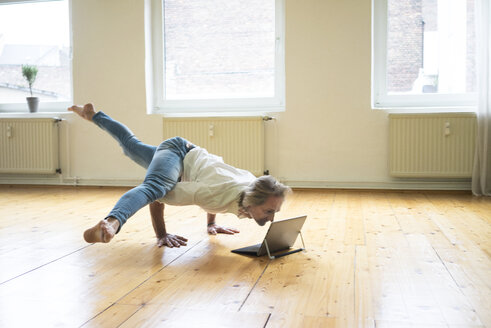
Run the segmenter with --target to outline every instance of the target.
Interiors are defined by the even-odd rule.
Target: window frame
[[[386,76],[387,72],[387,40],[388,0],[372,0],[372,53],[371,96],[371,105],[373,109],[392,110],[390,109],[414,112],[442,112],[455,111],[470,112],[475,111],[477,103],[477,93],[453,94],[396,94],[389,95],[387,92]]]
[[[73,54],[72,16],[72,0],[66,0],[68,3],[68,12],[69,46],[69,60],[70,86],[72,99],[68,101],[52,102],[40,101],[39,104],[38,112],[65,112],[67,107],[71,106],[73,103],[73,60],[72,62]],[[4,103],[0,102],[0,113],[25,112],[27,109],[27,103]],[[8,5],[28,3],[53,2],[64,0],[0,0],[0,6],[4,5]]]
[[[161,114],[167,116],[195,116],[215,114],[224,116],[245,115],[259,115],[271,112],[280,112],[285,110],[285,11],[285,0],[275,0],[275,96],[268,98],[247,98],[213,99],[171,100],[165,99],[165,83],[164,74],[165,70],[164,31],[163,0],[146,0],[145,11],[146,75],[147,114]]]

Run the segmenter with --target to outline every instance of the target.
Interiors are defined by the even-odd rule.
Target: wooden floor
[[[119,188],[44,187],[0,186],[0,327],[269,327],[491,327],[491,199],[473,197],[467,193],[348,191],[295,191],[279,214],[279,219],[307,213],[308,218],[303,230],[307,251],[274,260],[241,256],[231,253],[231,249],[260,242],[266,230],[248,219],[240,220],[231,215],[217,217],[219,223],[240,228],[240,235],[207,236],[206,231],[206,214],[197,207],[167,207],[167,230],[189,237],[189,246],[177,249],[156,248],[148,210],[144,208],[134,216],[110,244],[86,244],[82,238],[82,231],[104,217],[125,189]]]

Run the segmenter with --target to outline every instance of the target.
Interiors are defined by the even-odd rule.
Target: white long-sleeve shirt
[[[183,169],[181,180],[166,196],[159,200],[165,204],[174,205],[197,205],[204,209],[207,213],[230,213],[238,215],[238,204],[240,193],[252,182],[256,179],[253,174],[245,170],[239,169],[224,163],[221,157],[208,153],[205,149],[197,147],[188,152],[183,161]]]

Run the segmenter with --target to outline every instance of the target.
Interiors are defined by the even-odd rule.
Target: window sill
[[[0,119],[3,118],[45,118],[60,117],[64,117],[68,115],[72,115],[72,113],[71,112],[63,111],[65,112],[59,111],[52,111],[50,112],[46,111],[33,113],[27,112],[14,112],[0,111]]]
[[[372,107],[373,110],[384,111],[390,114],[424,114],[429,113],[427,114],[438,113],[476,113],[476,107],[470,106],[457,106],[453,107],[449,106],[444,107],[385,107]]]
[[[40,101],[37,113],[63,113],[67,112],[68,107],[72,106],[73,102],[46,102]],[[28,107],[27,102],[23,103],[0,103],[0,115],[5,113],[10,114],[23,114],[27,113],[30,114]]]
[[[269,115],[265,112],[261,111],[255,112],[248,111],[246,112],[198,112],[194,113],[164,112],[155,112],[151,114],[160,115],[165,118],[194,118],[217,117],[250,117],[265,116]]]
[[[211,117],[249,117],[266,116],[285,111],[285,107],[268,107],[244,108],[246,109],[237,108],[233,110],[224,110],[220,109],[216,110],[212,109],[207,109],[205,108],[200,110],[187,108],[177,109],[164,109],[155,107],[150,114],[154,114],[159,115],[164,117],[181,118],[188,118]]]

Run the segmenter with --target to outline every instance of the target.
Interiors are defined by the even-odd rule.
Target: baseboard
[[[280,181],[293,188],[302,188],[325,189],[353,189],[396,190],[471,190],[471,180],[467,179],[458,181],[409,181],[405,180],[385,182],[351,182],[329,181],[310,181],[290,180],[286,179]]]
[[[295,180],[281,179],[282,182],[293,188],[333,189],[344,189],[405,190],[471,190],[471,180],[469,179],[442,181],[414,180],[397,180],[385,182],[353,182],[331,181]],[[102,186],[131,187],[139,185],[142,181],[137,179],[99,179],[77,178],[64,178],[48,176],[12,176],[0,175],[0,184],[20,184],[43,185]]]
[[[17,177],[0,176],[0,184],[10,184],[15,185],[19,184],[30,185],[64,185],[79,186],[103,186],[126,187],[133,187],[139,185],[143,180],[131,179],[96,179],[74,178],[43,177],[35,176],[37,177],[31,177],[27,176]]]

